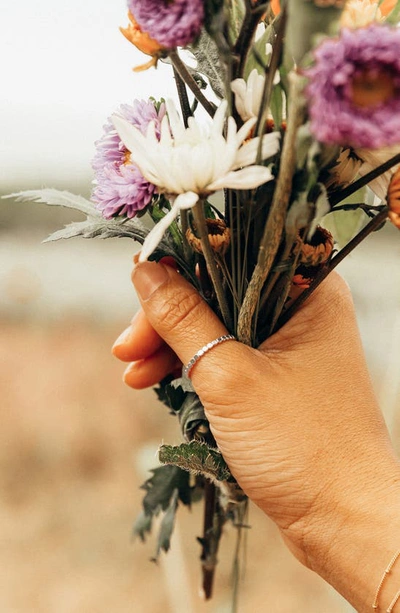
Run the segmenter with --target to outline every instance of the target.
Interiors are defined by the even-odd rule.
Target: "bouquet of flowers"
[[[136,71],[157,67],[159,61],[170,65],[180,103],[179,112],[171,100],[137,100],[121,106],[106,123],[93,160],[95,178],[91,200],[50,189],[20,192],[18,198],[72,207],[84,213],[87,218],[53,234],[49,240],[74,237],[130,237],[142,244],[138,260],[172,258],[178,271],[195,286],[237,340],[256,347],[283,325],[329,273],[370,233],[381,228],[388,219],[400,229],[400,31],[398,27],[400,3],[389,0],[281,0],[187,0],[128,0],[129,24],[121,30],[125,37],[151,59]],[[177,447],[162,445],[159,456],[161,463],[144,485],[143,511],[135,525],[135,531],[143,540],[151,528],[154,516],[162,515],[156,551],[168,550],[177,507],[204,498],[204,530],[200,539],[204,597],[210,598],[218,546],[224,524],[231,520],[241,534],[246,519],[247,499],[233,478],[213,438],[199,400],[190,382],[190,362],[181,377],[164,379],[156,390],[160,400],[177,416],[185,443]]]

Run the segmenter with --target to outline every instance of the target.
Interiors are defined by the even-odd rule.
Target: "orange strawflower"
[[[154,39],[150,37],[148,33],[142,31],[131,12],[128,12],[128,17],[130,22],[127,28],[120,27],[121,32],[129,42],[130,42],[138,49],[142,52],[153,57],[150,61],[133,69],[135,71],[142,71],[157,65],[159,58],[163,56],[166,50]]]
[[[381,14],[386,17],[393,10],[397,3],[397,0],[383,0],[379,7]]]
[[[388,216],[390,220],[396,227],[400,229],[400,167],[395,173],[392,178],[389,185],[387,197],[387,201],[389,208]]]

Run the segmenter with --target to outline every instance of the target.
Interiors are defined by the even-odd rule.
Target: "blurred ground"
[[[125,241],[78,241],[40,245],[53,223],[43,220],[42,228],[21,229],[19,224],[4,223],[0,231],[0,379],[1,390],[0,483],[0,613],[228,613],[231,563],[235,542],[235,531],[229,527],[224,536],[214,600],[206,604],[197,598],[199,547],[195,539],[201,528],[201,509],[181,510],[171,552],[156,566],[149,561],[154,549],[154,542],[132,544],[130,536],[133,521],[140,508],[141,494],[139,486],[148,475],[147,470],[156,465],[155,451],[162,440],[179,443],[178,427],[164,407],[156,403],[153,391],[133,392],[121,384],[122,365],[110,356],[110,345],[134,313],[135,301],[129,278],[133,245]],[[369,239],[358,253],[341,268],[351,286],[356,300],[360,324],[371,373],[396,445],[399,438],[400,273],[397,266],[400,253],[400,236],[390,229]],[[273,526],[255,508],[251,508],[247,547],[247,570],[240,596],[240,613],[345,613],[350,608],[314,574],[301,567],[284,548]]]

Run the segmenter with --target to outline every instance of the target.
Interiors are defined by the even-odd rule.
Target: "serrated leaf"
[[[216,45],[209,35],[203,32],[196,45],[191,50],[197,61],[197,65],[196,70],[207,78],[214,93],[221,99],[224,97],[224,84],[223,71],[220,62],[218,50]]]
[[[194,392],[194,389],[190,379],[187,377],[182,377],[173,380],[170,385],[176,388],[180,387],[182,388],[184,392]]]
[[[112,220],[106,220],[101,217],[98,219],[88,218],[86,221],[70,223],[64,228],[53,233],[43,241],[49,242],[77,237],[88,238],[130,238],[137,241],[142,244],[149,230],[136,220],[127,220],[123,218],[116,218]]]
[[[159,530],[157,541],[157,549],[155,558],[155,562],[158,559],[159,555],[162,550],[168,552],[170,548],[170,544],[171,538],[173,532],[176,514],[178,506],[179,493],[177,489],[174,492],[167,510],[162,519]]]
[[[146,489],[146,494],[143,500],[143,504],[144,510],[147,515],[157,515],[161,510],[165,511],[169,505],[175,490],[178,490],[179,498],[183,504],[190,505],[190,494],[189,477],[187,473],[176,466],[162,466],[150,471],[154,474],[143,484],[142,489]]]
[[[168,377],[159,383],[158,387],[154,388],[155,393],[157,394],[158,400],[164,404],[174,412],[178,413],[181,408],[186,396],[185,390],[179,385],[174,385],[175,381],[173,379],[171,382],[171,377]]]
[[[34,190],[27,190],[2,196],[3,199],[11,198],[15,198],[17,202],[26,201],[30,201],[50,205],[61,206],[79,211],[88,216],[101,217],[101,213],[95,209],[93,202],[82,197],[65,190],[59,190],[52,188],[44,188],[46,189]]]
[[[196,393],[192,392],[187,394],[178,411],[178,415],[182,433],[185,440],[190,441],[196,438],[200,438],[209,442],[214,441],[210,431],[209,425],[205,415],[204,408],[199,398]]]
[[[203,443],[192,441],[192,443],[182,444],[178,446],[162,445],[159,451],[159,459],[163,464],[176,466],[197,475],[201,475],[207,478],[213,482],[234,481],[229,469],[221,453],[217,450]]]
[[[146,535],[151,532],[153,517],[152,515],[146,515],[143,510],[138,516],[134,524],[133,529],[133,536],[137,536],[144,542],[146,539]]]

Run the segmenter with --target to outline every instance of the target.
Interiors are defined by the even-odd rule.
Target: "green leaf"
[[[400,20],[400,0],[398,0],[396,4],[385,20],[385,23],[396,26],[399,24]]]
[[[279,130],[282,124],[283,118],[283,111],[284,99],[283,90],[279,83],[273,87],[272,92],[270,103],[270,107],[275,127],[276,130]]]
[[[270,55],[267,59],[266,52],[266,45],[269,44],[273,45],[275,39],[276,33],[274,26],[270,23],[265,29],[264,33],[255,41],[250,49],[244,71],[244,78],[247,79],[254,67],[261,75],[265,75],[265,63],[269,63]]]
[[[234,481],[229,469],[221,453],[217,450],[203,443],[192,441],[191,443],[183,444],[176,446],[162,445],[159,451],[159,460],[164,464],[177,466],[184,470],[198,475],[202,475],[213,482]]]
[[[336,211],[334,210],[323,218],[321,222],[321,225],[332,233],[340,249],[344,247],[360,230],[364,224],[366,217],[362,209],[348,210],[349,211],[340,210]]]
[[[170,542],[173,531],[177,509],[178,509],[178,503],[179,493],[177,489],[174,492],[167,510],[163,517],[161,522],[157,540],[157,548],[156,552],[155,561],[158,559],[159,555],[162,550],[168,552],[170,548]]]
[[[228,37],[231,43],[235,42],[239,34],[246,10],[244,0],[231,0],[228,2],[226,2],[227,7]]]
[[[146,539],[146,534],[149,534],[151,532],[153,516],[151,515],[146,515],[143,510],[138,516],[133,527],[133,535],[138,537],[144,542]]]
[[[197,61],[196,71],[207,78],[214,93],[220,98],[224,98],[224,78],[223,71],[220,64],[220,60],[218,50],[216,44],[208,34],[202,33],[196,45],[191,50]]]
[[[321,225],[332,233],[339,248],[342,248],[360,231],[366,220],[366,214],[362,209],[357,208],[354,210],[341,210],[335,211],[335,208],[321,220]],[[366,201],[368,192],[366,186],[356,192],[346,199],[346,204],[355,204]]]
[[[179,385],[174,385],[175,380],[171,380],[171,377],[167,377],[159,383],[158,387],[154,388],[154,390],[157,394],[158,400],[164,404],[174,412],[177,413],[181,408],[186,396],[186,391]],[[178,381],[182,381],[179,378]]]
[[[186,472],[175,466],[162,466],[150,471],[154,474],[142,485],[142,489],[146,490],[146,494],[143,500],[143,504],[144,510],[147,515],[157,515],[161,510],[164,511],[168,508],[175,491],[178,490],[180,501],[184,504],[189,506],[191,501],[190,494],[189,476]]]

